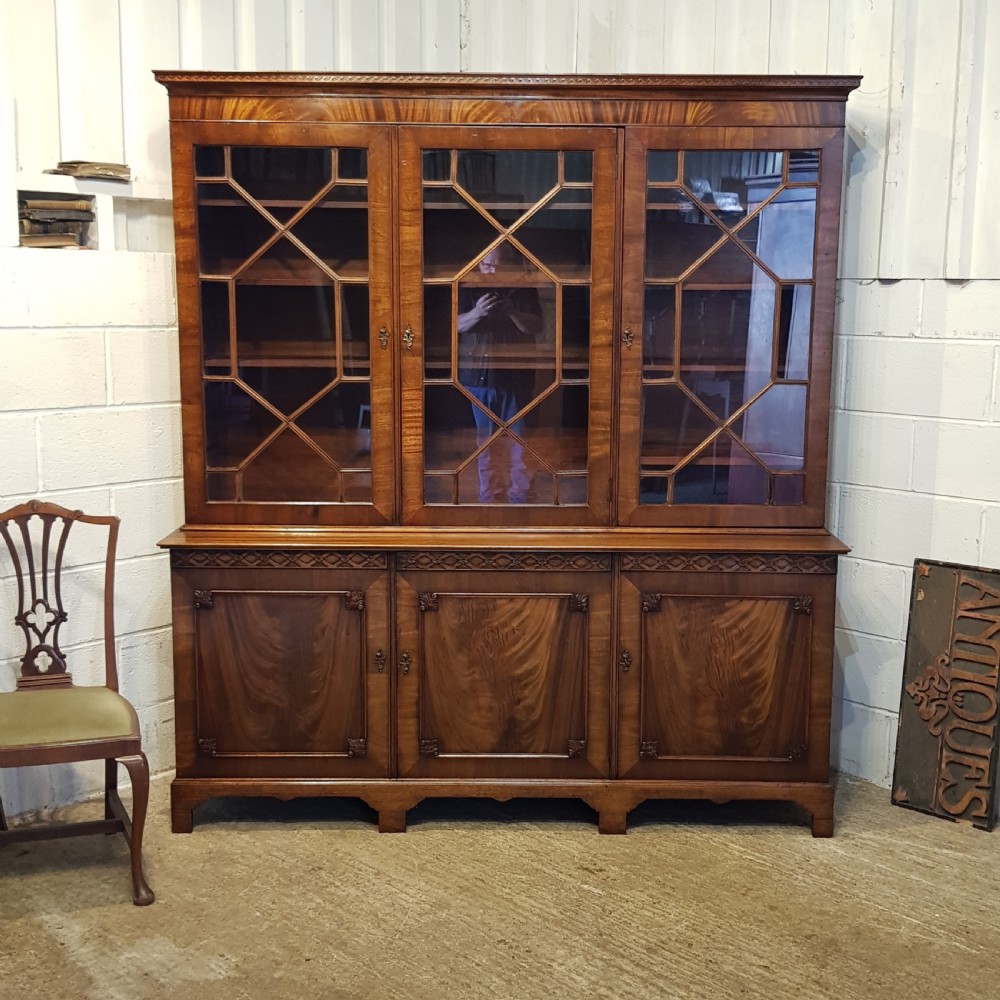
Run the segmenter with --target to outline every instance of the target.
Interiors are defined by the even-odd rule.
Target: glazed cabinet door
[[[399,776],[410,778],[592,778],[609,775],[608,709],[610,594],[609,558],[549,554],[457,553],[402,553],[397,581],[397,719]],[[563,569],[575,561],[588,564],[594,571],[566,573]]]
[[[639,779],[828,780],[834,580],[830,566],[835,557],[801,557],[807,573],[786,572],[797,560],[786,556],[705,556],[623,557],[618,688],[618,777]],[[659,564],[687,564],[688,572],[643,572],[637,567]],[[741,562],[760,571],[739,571]]]
[[[394,512],[392,317],[388,130],[384,126],[176,125],[173,146],[187,514],[188,522],[271,524],[375,524],[391,522]]]
[[[384,554],[296,553],[265,551],[232,553],[174,550],[173,569],[177,753],[178,777],[335,778],[386,777],[389,772],[388,582]],[[384,568],[349,568],[366,563]]]
[[[614,270],[616,130],[595,128],[506,128],[400,128],[400,258],[403,485],[402,518],[406,523],[511,526],[538,524],[607,524],[610,510],[611,325]]]
[[[626,525],[823,526],[824,513],[832,331],[843,144],[838,130],[805,128],[652,129],[626,128],[623,285],[618,523]]]

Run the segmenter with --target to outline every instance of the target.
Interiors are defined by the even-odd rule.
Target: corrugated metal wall
[[[1,0],[8,69],[1,97],[15,121],[16,149],[0,156],[0,173],[33,177],[59,159],[94,158],[129,162],[140,194],[163,198],[167,192],[166,98],[150,76],[150,68],[269,70],[754,73],[861,73],[866,79],[849,104],[849,164],[841,274],[851,278],[1000,278],[1000,231],[989,209],[1000,186],[1000,3],[982,0],[433,0]]]

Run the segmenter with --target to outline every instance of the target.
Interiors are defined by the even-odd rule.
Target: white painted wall
[[[167,563],[154,544],[182,519],[175,317],[170,227],[166,96],[150,77],[152,68],[530,72],[861,73],[865,81],[849,102],[832,448],[830,527],[853,548],[843,563],[838,598],[836,760],[844,770],[885,785],[890,782],[912,563],[917,557],[1000,566],[1000,232],[994,207],[1000,186],[1000,4],[979,0],[388,0],[0,0],[0,332],[5,348],[0,374],[0,507],[36,495],[124,517],[118,628],[124,691],[138,703],[153,768],[167,770],[173,760]],[[98,194],[102,246],[95,252],[17,249],[15,191],[45,187]],[[73,772],[53,788],[38,774],[4,775],[4,796],[13,812],[75,797],[94,787],[95,778]],[[58,160],[88,158],[128,161],[134,174],[131,186],[78,182],[41,173]],[[12,686],[15,661],[0,661],[0,687]]]

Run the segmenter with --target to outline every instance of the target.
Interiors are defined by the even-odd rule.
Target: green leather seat
[[[8,748],[84,742],[122,738],[135,738],[140,734],[135,710],[123,696],[105,687],[71,687],[48,690],[20,691],[0,694],[0,747]]]

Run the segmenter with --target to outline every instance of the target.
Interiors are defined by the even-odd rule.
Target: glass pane
[[[370,439],[370,388],[368,382],[341,382],[323,395],[296,418],[296,424],[340,469],[371,470]]]
[[[225,164],[224,147],[216,146],[196,146],[194,151],[195,161],[195,173],[198,178],[217,177],[225,176]]]
[[[798,505],[803,503],[804,489],[804,477],[800,475],[773,475],[772,480],[772,491],[773,495],[772,502],[777,505]]]
[[[502,431],[492,441],[488,441],[471,464],[462,469],[459,475],[459,504],[516,504],[535,503],[552,505],[556,500],[554,475],[538,461],[538,457],[507,431]],[[524,431],[519,422],[512,429]]]
[[[806,393],[805,385],[777,384],[769,387],[761,397],[751,404],[743,418],[742,437],[744,442],[769,469],[793,471],[803,470]]]
[[[457,476],[450,474],[424,474],[424,504],[446,504],[453,505],[459,503],[457,488]]]
[[[682,290],[680,375],[683,381],[699,398],[713,397],[709,407],[723,420],[770,381],[771,374],[775,295],[775,284],[757,268],[754,285],[746,290]]]
[[[672,151],[649,151],[647,158],[647,179],[652,182],[672,182],[677,180],[677,153]]]
[[[673,210],[668,211],[650,210],[646,214],[646,277],[654,279],[673,279],[681,276],[696,262],[720,243],[725,237],[723,230],[711,219],[700,212]],[[744,269],[749,270],[751,260],[743,255],[745,259]]]
[[[430,188],[426,190],[423,217],[423,245],[424,275],[429,278],[452,279],[473,260],[481,256],[500,234],[499,230],[470,205],[459,193],[451,189]]]
[[[298,501],[339,502],[341,489],[339,472],[319,454],[291,430],[287,429],[280,434],[248,464],[242,475],[243,501],[270,502],[293,502]]]
[[[373,489],[372,482],[372,476],[370,472],[345,472],[341,473],[341,478],[343,494],[342,498],[344,503],[370,503]]]
[[[673,502],[677,504],[763,504],[767,502],[768,475],[739,444],[724,432],[706,446],[693,460],[675,474]]]
[[[567,151],[563,153],[564,173],[564,180],[568,183],[588,183],[592,182],[593,162],[593,154],[589,151]]]
[[[429,472],[455,473],[463,465],[473,461],[477,446],[477,436],[487,437],[501,428],[500,421],[490,418],[488,408],[452,384],[425,385],[424,396],[424,419],[425,469]],[[482,432],[476,430],[481,424]]]
[[[542,376],[544,385],[554,381],[554,316],[555,288],[539,270],[517,251],[502,244],[481,259],[475,270],[469,271],[458,285],[459,380],[469,388],[492,388],[523,404],[535,388],[536,372]],[[543,295],[546,308],[543,316]]]
[[[583,475],[574,476],[570,475],[559,475],[556,482],[557,492],[557,502],[561,505],[587,505],[587,477]]]
[[[698,448],[717,427],[716,421],[697,404],[680,386],[651,384],[643,387],[641,410],[641,475],[661,475],[673,469],[676,464]]]
[[[204,384],[206,456],[208,466],[215,469],[235,468],[279,426],[279,420],[254,399],[239,385],[231,381],[211,381]]]
[[[368,165],[367,160],[367,148],[342,148],[337,151],[337,178],[344,180],[367,180]]]
[[[229,323],[228,282],[214,282],[202,281],[201,286],[201,316],[204,374],[222,375],[228,374],[231,366],[229,340]]]
[[[813,150],[791,150],[788,155],[788,183],[814,183],[818,181],[818,174],[820,158],[820,152],[817,148]]]
[[[286,417],[290,417],[328,387],[335,376],[332,366],[327,369],[261,366],[258,362],[257,366],[241,366],[239,373],[241,382],[253,390],[276,410]]]
[[[562,299],[561,338],[563,354],[562,372],[561,377],[563,381],[580,381],[589,379],[590,309],[590,286],[562,286]],[[546,309],[543,302],[543,316]]]
[[[424,379],[446,379],[454,377],[452,369],[452,307],[453,285],[428,285],[424,286],[423,306]]]
[[[335,325],[332,282],[324,285],[263,285],[238,282],[236,286],[236,321],[238,361],[241,365],[291,363],[302,366],[310,363],[330,368],[335,366]]]
[[[238,500],[237,487],[237,472],[211,472],[206,475],[206,493],[209,501],[234,502]]]
[[[587,451],[589,387],[584,384],[559,387],[531,406],[522,422],[521,435],[532,452],[546,465],[558,473],[576,472],[585,474],[587,467]]]
[[[334,188],[329,199],[312,209],[292,227],[291,232],[339,276],[366,277],[368,254],[368,215],[365,202],[354,197],[355,192],[363,198],[367,189],[362,186],[349,187],[345,185]]]
[[[341,334],[343,349],[343,373],[345,377],[366,378],[370,376],[369,291],[367,284],[351,284],[341,283]]]
[[[197,209],[200,269],[203,274],[230,275],[269,239],[275,235],[275,227],[227,184],[198,184],[198,205]]]
[[[673,375],[676,302],[676,286],[646,286],[644,301],[643,350],[643,379],[670,379]]]
[[[238,268],[236,272],[241,281],[262,285],[267,284],[328,285],[332,280],[331,274],[313,261],[294,243],[282,235],[250,263]]]
[[[422,152],[422,177],[426,181],[448,182],[451,178],[451,151],[444,149],[429,149]]]
[[[555,187],[558,181],[558,153],[554,151],[492,150],[459,150],[457,154],[457,183],[487,209],[498,208],[513,203],[527,207],[534,204]]]
[[[280,147],[231,147],[231,177],[253,197],[266,205],[270,200],[279,202],[289,200],[300,202],[310,199],[320,192],[332,179],[332,151],[327,149]]]
[[[804,380],[808,378],[812,289],[811,285],[782,285],[780,291],[780,310],[778,334],[776,378],[780,379]]]
[[[702,210],[717,217],[729,227],[736,225],[750,210],[750,206],[761,202],[781,185],[783,153],[776,151],[690,150],[683,153],[684,186],[699,202]]]
[[[813,257],[816,216],[816,188],[806,187],[785,190],[759,211],[755,225],[740,231],[740,238],[780,279],[810,279],[813,274]]]
[[[580,280],[590,276],[590,236],[592,227],[589,201],[590,189],[568,189],[553,198],[515,231],[515,237],[542,265],[552,270],[559,278]],[[581,202],[580,195],[586,196],[587,201]]]

